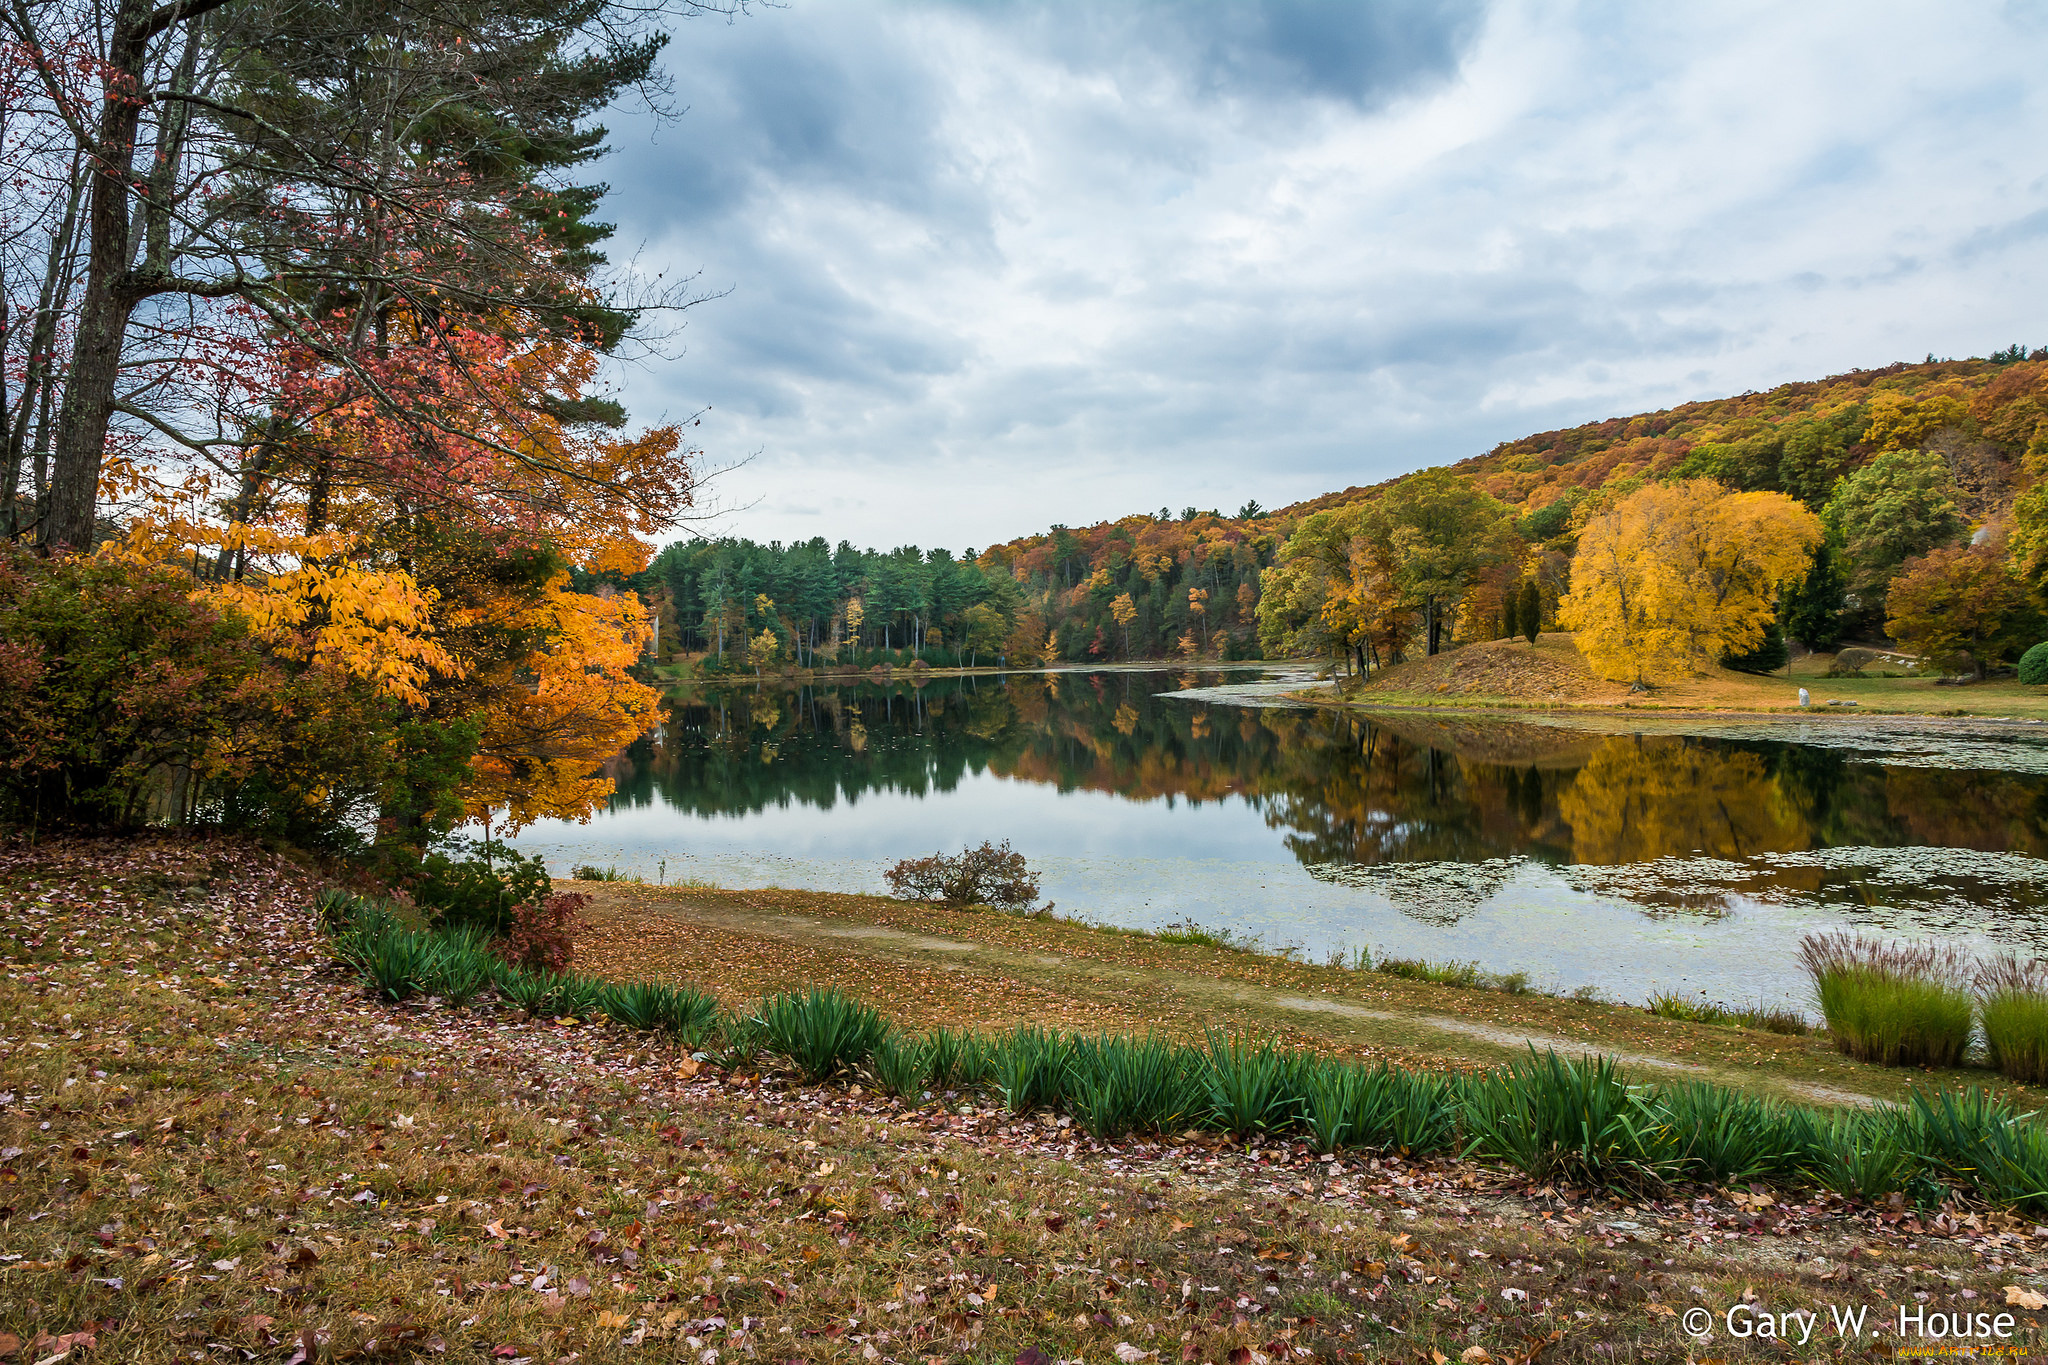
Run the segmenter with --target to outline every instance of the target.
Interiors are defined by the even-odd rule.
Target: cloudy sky
[[[752,458],[716,484],[729,515],[705,529],[755,537],[965,547],[1136,511],[1285,502],[1470,455],[1527,432],[1899,360],[2048,342],[2048,9],[2022,3],[1586,4],[1415,0],[958,4],[794,0],[735,20],[682,23],[669,52],[680,118],[612,117],[615,258],[723,293],[691,312],[679,355],[624,367],[623,394],[643,421],[710,409],[696,433],[712,466]]]

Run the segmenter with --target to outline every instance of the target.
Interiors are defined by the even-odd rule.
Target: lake
[[[1340,949],[1475,962],[1489,971],[1527,971],[1543,989],[1593,988],[1621,1000],[1678,990],[1732,1003],[1807,1004],[1794,953],[1803,933],[1837,927],[1957,942],[1976,951],[2048,952],[2048,727],[1828,715],[1792,720],[1531,714],[1530,719],[1345,711],[1289,704],[1277,694],[1308,682],[1289,673],[1128,669],[696,692],[667,699],[663,723],[612,764],[617,795],[590,823],[542,822],[510,841],[563,873],[582,862],[667,881],[883,892],[882,870],[899,859],[1006,838],[1044,873],[1042,894],[1064,914],[1135,928],[1199,923],[1321,958]]]

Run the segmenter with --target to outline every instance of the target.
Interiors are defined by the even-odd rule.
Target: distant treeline
[[[1031,535],[975,553],[722,540],[672,545],[632,581],[661,619],[661,652],[709,653],[712,666],[1026,663],[1323,655],[1370,667],[1455,644],[1566,626],[1607,675],[1657,681],[1713,659],[1766,669],[1782,661],[1787,637],[1817,648],[1889,636],[1956,669],[2007,664],[2048,626],[2048,350],[2014,345],[1982,358],[1902,364],[1530,436],[1458,464],[1331,494],[1272,513],[1251,502],[1232,515],[1186,507]]]
[[[1167,656],[1257,658],[1255,614],[1260,571],[1271,563],[1276,541],[1219,515],[1191,512],[1183,518],[1136,518],[1079,532],[1057,528],[1032,550],[1000,547],[977,556],[907,546],[884,552],[816,539],[792,545],[737,539],[677,543],[662,550],[646,571],[630,580],[661,622],[660,654],[704,654],[713,669],[924,662],[933,666],[1116,660]]]

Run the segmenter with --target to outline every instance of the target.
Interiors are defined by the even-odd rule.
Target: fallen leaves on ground
[[[979,1360],[1264,1365],[1377,1357],[1503,1361],[1684,1358],[1674,1307],[1755,1299],[1777,1311],[1847,1301],[2040,1310],[2045,1231],[1989,1211],[1852,1208],[1833,1198],[1759,1205],[1753,1191],[1690,1191],[1626,1201],[1537,1186],[1459,1163],[1316,1154],[1298,1141],[1154,1138],[1105,1147],[1053,1115],[1017,1116],[957,1095],[915,1109],[850,1088],[699,1069],[644,1035],[427,1002],[378,1005],[334,966],[308,915],[314,870],[233,841],[147,838],[0,848],[0,1357],[153,1360],[179,1358],[597,1360]],[[1717,1342],[1722,1358],[1776,1357],[1756,1343]]]

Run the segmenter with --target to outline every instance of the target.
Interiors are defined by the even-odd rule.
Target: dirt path
[[[1429,1011],[1379,1009],[1328,992],[1316,994],[1183,971],[1033,950],[834,917],[741,908],[700,897],[646,894],[644,888],[600,883],[578,886],[595,897],[587,914],[598,959],[607,971],[623,972],[631,962],[703,981],[706,959],[723,965],[735,985],[754,991],[774,982],[824,978],[848,985],[907,1018],[1001,1026],[1034,1021],[1071,1027],[1197,1032],[1205,1024],[1264,1027],[1356,1052],[1452,1066],[1493,1065],[1524,1054],[1529,1048],[1608,1057],[1627,1067],[1828,1105],[1877,1103],[1873,1095],[1756,1069],[1691,1059],[1640,1048],[1623,1049],[1557,1033],[1509,1027]]]

